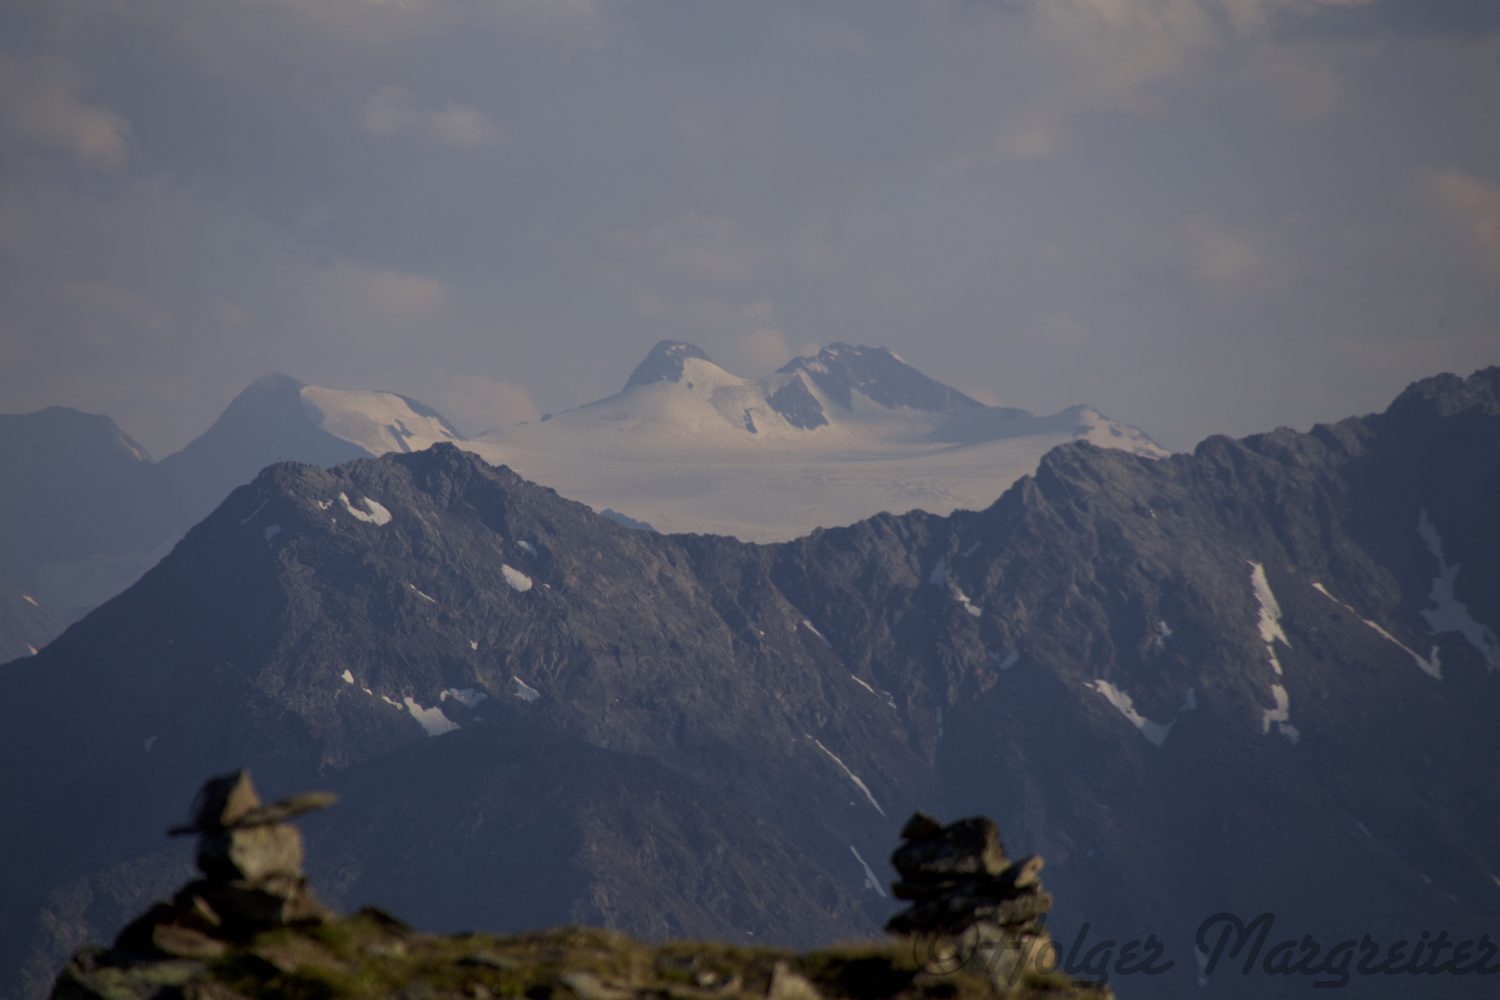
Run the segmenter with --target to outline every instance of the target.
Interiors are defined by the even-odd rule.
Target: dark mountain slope
[[[985,512],[881,517],[778,546],[631,531],[450,447],[325,469],[278,465],[236,492],[139,583],[33,658],[0,669],[0,792],[34,808],[0,816],[0,846],[28,860],[5,918],[6,959],[55,961],[66,937],[141,908],[119,889],[133,871],[143,894],[171,879],[147,874],[162,816],[208,771],[249,763],[268,783],[346,788],[342,856],[318,882],[352,903],[378,897],[431,925],[517,926],[538,908],[648,933],[733,934],[800,942],[867,932],[893,908],[865,884],[895,821],[913,808],[993,815],[1010,835],[1047,853],[1061,937],[1088,920],[1100,935],[1164,938],[1178,968],[1142,987],[1157,997],[1196,994],[1193,930],[1213,912],[1276,913],[1278,936],[1408,936],[1437,927],[1470,938],[1500,925],[1497,643],[1500,543],[1486,500],[1500,494],[1500,369],[1417,384],[1383,414],[1312,431],[1206,441],[1195,453],[1156,462],[1085,445],[1061,447]],[[1215,996],[1303,995],[1307,981],[1219,978]],[[1400,979],[1361,983],[1361,996],[1409,996]],[[1445,996],[1483,995],[1483,979],[1444,983]],[[416,870],[404,862],[418,842],[443,860]]]
[[[102,597],[119,589],[111,584],[113,561],[134,559],[167,538],[172,526],[170,515],[161,509],[155,465],[151,457],[110,418],[65,407],[50,407],[24,415],[0,414],[0,518],[0,577],[65,616],[94,602],[94,592],[103,587]],[[52,634],[37,642],[0,624],[0,639],[13,647],[22,640],[41,646]]]

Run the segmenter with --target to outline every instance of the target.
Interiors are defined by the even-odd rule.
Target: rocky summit
[[[326,904],[346,910],[372,900],[435,932],[590,924],[654,941],[689,937],[803,948],[874,935],[906,903],[912,920],[988,898],[1000,927],[1042,898],[1000,893],[1009,871],[987,847],[981,882],[907,879],[899,900],[873,871],[911,812],[993,817],[1010,838],[1048,857],[1046,932],[1065,950],[1156,938],[1172,965],[1158,976],[1113,983],[1121,996],[1198,997],[1206,975],[1215,997],[1317,996],[1307,978],[1202,970],[1198,930],[1216,914],[1273,915],[1277,939],[1476,939],[1500,924],[1500,639],[1500,547],[1492,501],[1500,492],[1500,369],[1419,382],[1382,413],[1311,429],[1208,442],[1162,461],[1080,444],[1059,448],[985,510],[888,515],[777,545],[632,530],[451,446],[324,468],[278,464],[234,492],[143,579],[35,655],[0,668],[0,798],[0,849],[11,859],[0,909],[0,970],[19,972],[3,991],[34,997],[83,940],[100,940],[194,876],[158,829],[209,773],[251,766],[266,787],[328,787],[341,807],[306,818],[310,874]],[[1411,980],[1382,975],[1358,981],[1362,998],[1412,996]],[[1490,979],[1458,976],[1431,995],[1489,997]]]
[[[1109,988],[1070,980],[1052,968],[981,964],[975,951],[960,962],[947,961],[970,928],[989,927],[981,914],[890,942],[831,948],[804,955],[708,942],[679,941],[647,946],[608,931],[573,928],[506,936],[469,933],[446,936],[420,933],[370,907],[340,918],[314,901],[301,868],[301,839],[287,820],[332,801],[327,794],[309,793],[263,806],[244,770],[208,781],[198,795],[193,823],[170,832],[198,836],[197,863],[201,876],[127,926],[110,948],[85,948],[63,969],[52,989],[53,1000],[234,1000],[242,998],[407,996],[433,998],[519,997],[594,1000],[982,1000],[1113,1000]],[[995,829],[987,819],[959,823],[949,830]],[[928,855],[945,834],[940,828],[924,841]],[[936,825],[920,815],[909,824]]]

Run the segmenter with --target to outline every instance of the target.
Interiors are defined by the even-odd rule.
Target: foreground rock
[[[1039,876],[1044,863],[1039,855],[1012,862],[1006,857],[996,824],[984,817],[965,819],[946,826],[919,812],[909,820],[901,832],[903,842],[890,859],[903,879],[892,887],[895,896],[912,904],[888,920],[887,931],[928,941],[929,967],[966,967],[988,975],[997,989],[1006,990],[1028,975],[1039,973],[1057,964],[1057,952],[1043,925],[1052,904],[1052,897],[1042,889]]]
[[[647,945],[610,931],[568,928],[517,935],[423,935],[375,908],[339,918],[315,901],[303,876],[301,835],[284,821],[332,800],[315,792],[263,806],[244,771],[208,781],[198,796],[193,822],[170,832],[197,835],[199,878],[125,928],[111,948],[82,950],[61,973],[51,995],[59,1000],[231,1000],[252,997],[576,998],[580,1000],[700,1000],[743,998],[758,1000],[963,1000],[969,998],[1109,1000],[1111,992],[1031,968],[1007,967],[1005,978],[980,962],[935,961],[931,941],[982,926],[1006,933],[1041,933],[1038,924],[997,921],[983,903],[971,907],[959,901],[1002,884],[1013,885],[1019,869],[1004,862],[995,825],[986,819],[964,820],[945,829],[926,817],[914,817],[894,858],[903,879],[896,889],[922,898],[891,926],[916,931],[889,943],[864,943],[803,954],[706,942]],[[1037,890],[1012,898],[1036,898]]]

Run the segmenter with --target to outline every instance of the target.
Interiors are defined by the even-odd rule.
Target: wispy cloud
[[[360,112],[359,121],[364,131],[373,135],[416,135],[433,139],[450,146],[467,149],[477,149],[496,145],[500,138],[499,130],[485,112],[471,105],[459,103],[451,103],[431,108],[419,108],[406,88],[387,85],[368,97]]]
[[[434,404],[465,433],[474,434],[522,422],[534,421],[542,414],[527,389],[515,383],[480,374],[464,374],[447,377]]]
[[[0,56],[0,132],[7,133],[12,143],[63,152],[93,167],[121,167],[130,156],[131,128],[126,118],[101,104],[90,102],[79,95],[77,74],[69,66],[40,60],[22,60]]]
[[[1467,237],[1478,256],[1494,277],[1500,278],[1500,185],[1488,183],[1472,175],[1457,170],[1443,169],[1429,172],[1422,180],[1423,189],[1429,200],[1449,222],[1458,228]]]

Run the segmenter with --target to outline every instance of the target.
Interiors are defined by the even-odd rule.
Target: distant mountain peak
[[[917,370],[888,348],[836,342],[822,348],[816,356],[794,358],[777,373],[805,372],[827,397],[847,409],[853,409],[853,393],[858,393],[884,407],[936,412],[981,408],[983,404]]]
[[[279,372],[271,372],[253,380],[236,398],[277,393],[296,393],[306,384],[287,374]]]
[[[690,343],[672,340],[662,340],[655,344],[644,360],[635,368],[626,383],[625,389],[660,382],[677,382],[682,378],[685,364],[689,359],[712,361],[701,348]]]

